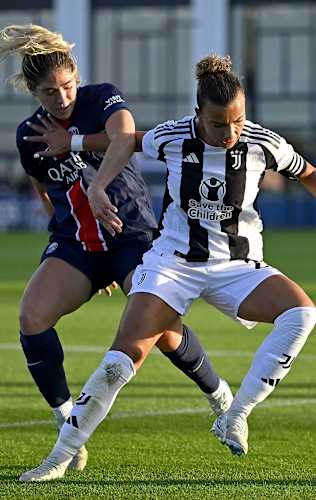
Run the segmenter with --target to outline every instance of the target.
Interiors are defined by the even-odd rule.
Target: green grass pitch
[[[16,480],[23,471],[36,465],[47,455],[55,441],[56,433],[51,414],[37,391],[26,369],[24,359],[18,344],[18,302],[27,279],[35,269],[46,235],[16,234],[0,234],[0,309],[1,313],[0,370],[0,499],[107,499],[111,500],[158,499],[225,499],[316,499],[316,341],[314,332],[289,375],[266,402],[255,410],[249,419],[250,435],[250,452],[244,459],[233,457],[209,432],[213,417],[209,416],[207,404],[198,389],[157,352],[153,352],[137,376],[121,393],[108,418],[94,434],[88,445],[90,455],[87,469],[81,473],[68,473],[63,480],[44,484],[23,484]],[[78,311],[59,322],[58,329],[65,348],[65,365],[72,393],[76,396],[90,373],[94,370],[102,356],[103,348],[109,345],[116,330],[124,300],[120,292],[115,292],[112,298],[97,296]],[[185,320],[196,330],[220,374],[228,380],[235,392],[250,363],[252,354],[270,328],[262,324],[250,332],[198,300]],[[316,231],[301,232],[267,232],[266,237],[266,260],[282,270],[302,285],[316,301]]]

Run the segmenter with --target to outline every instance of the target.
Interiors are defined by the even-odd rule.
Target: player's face
[[[41,82],[33,93],[35,97],[39,100],[41,104],[46,110],[48,112],[58,119],[64,120],[69,119],[73,111],[77,93],[77,88],[76,75],[69,69],[60,67],[52,70]]]
[[[222,106],[215,104],[210,101],[204,103],[202,107],[196,110],[198,120],[197,125],[199,137],[209,145],[229,149],[235,145],[239,139],[245,122],[245,94],[240,90],[234,100],[230,102],[227,106]]]

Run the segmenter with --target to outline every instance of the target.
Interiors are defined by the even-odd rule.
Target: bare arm
[[[125,167],[130,157],[134,152],[136,147],[135,130],[135,126],[133,118],[130,112],[126,110],[119,110],[112,114],[107,121],[105,129],[110,142],[98,171],[88,189],[88,195],[91,208],[94,215],[105,227],[113,237],[116,232],[122,232],[122,223],[116,215],[117,209],[111,203],[105,192],[106,188],[110,183]]]
[[[307,167],[304,172],[299,178],[300,181],[309,192],[315,197],[316,197],[316,168],[311,164],[307,162]]]
[[[49,197],[47,192],[44,186],[38,180],[33,177],[31,177],[31,181],[41,200],[43,206],[45,210],[49,217],[52,217],[54,213],[54,208]]]
[[[135,151],[136,147],[135,130],[135,126],[133,118],[130,112],[126,110],[120,110],[112,114],[108,120],[107,120],[105,129],[110,142],[97,174],[93,180],[91,186],[92,188],[105,189],[110,183],[123,169],[126,165],[130,157]]]
[[[24,140],[35,143],[45,143],[49,147],[44,151],[38,151],[37,155],[44,157],[52,157],[71,151],[71,134],[64,128],[52,117],[48,116],[47,119],[39,115],[42,125],[39,125],[28,122],[29,127],[39,135],[25,136]],[[93,134],[84,135],[83,142],[83,151],[105,152],[110,144],[110,140],[106,133],[105,129],[104,131]],[[142,138],[146,132],[140,131],[136,131],[136,151],[142,151]]]
[[[28,126],[39,135],[25,136],[24,140],[35,143],[44,143],[47,145],[47,149],[43,151],[38,151],[36,154],[43,157],[52,157],[71,151],[71,134],[54,119],[53,117],[49,116],[47,118],[37,115],[41,122],[41,125],[39,125],[28,122]],[[110,143],[105,131],[94,134],[84,135],[83,142],[83,148],[85,151],[104,152]]]
[[[136,142],[136,151],[138,152],[142,152],[142,142],[143,138],[146,133],[145,131],[137,131],[135,132]]]

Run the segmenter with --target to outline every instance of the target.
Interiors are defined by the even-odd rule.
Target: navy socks
[[[27,362],[28,368],[35,382],[48,404],[53,408],[59,406],[70,398],[70,395],[63,366],[64,355],[61,343],[54,328],[50,328],[43,332],[35,335],[25,335],[21,332],[20,339],[21,343]]]
[[[54,408],[59,406],[70,398],[70,394],[63,366],[64,355],[61,343],[54,328],[50,328],[39,334],[30,336],[21,334],[20,338],[22,347],[27,361],[28,368],[35,382],[43,396],[50,406]],[[208,394],[213,392],[219,387],[219,377],[212,367],[207,355],[203,349],[198,339],[191,329],[183,324],[183,337],[179,346],[175,351],[163,354],[170,359],[172,363],[197,384],[203,392]]]
[[[198,385],[203,392],[208,394],[213,392],[218,388],[220,379],[218,375],[214,370],[210,362],[206,353],[202,347],[198,339],[191,329],[187,326],[183,324],[183,335],[182,340],[178,348],[174,352],[162,353],[170,359],[172,363],[182,371]]]

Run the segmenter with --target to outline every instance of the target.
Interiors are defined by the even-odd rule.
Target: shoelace
[[[232,421],[230,424],[228,420],[227,424],[228,422],[227,430],[232,431],[236,431],[243,434],[245,432],[246,428],[246,421],[243,419],[239,417],[239,419],[238,417]]]
[[[222,392],[218,398],[214,399],[214,401],[213,406],[217,408],[216,409],[220,410],[224,407],[223,406],[228,404],[228,399],[227,401],[226,393],[224,392]]]

